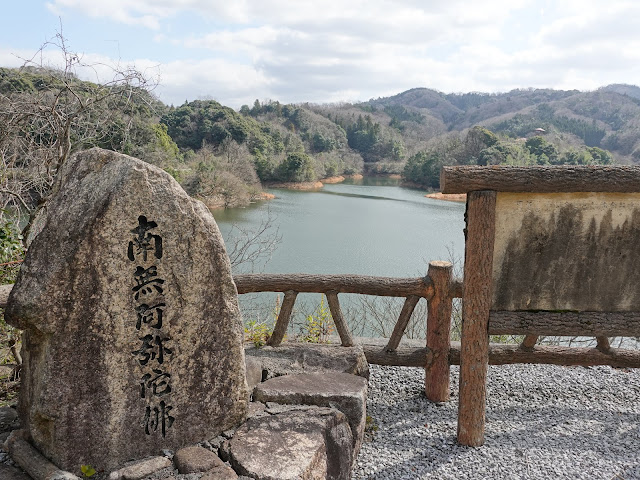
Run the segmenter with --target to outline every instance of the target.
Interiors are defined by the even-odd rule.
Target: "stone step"
[[[231,463],[237,473],[259,480],[291,480],[305,478],[336,480],[349,480],[354,457],[353,442],[347,417],[341,412],[333,408],[309,406],[303,409],[296,409],[276,414],[250,418],[238,429],[233,437],[224,447]]]
[[[362,442],[366,420],[367,381],[360,376],[335,372],[330,374],[312,373],[281,376],[266,381],[258,385],[254,391],[254,400],[262,402],[272,402],[289,405],[311,405],[336,408],[347,416],[352,434],[354,451],[357,455]]]

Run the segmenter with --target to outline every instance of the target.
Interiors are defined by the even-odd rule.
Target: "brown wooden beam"
[[[463,294],[463,281],[460,279],[453,279],[450,285],[450,294],[451,298],[462,298]]]
[[[446,166],[441,169],[440,186],[442,193],[450,194],[463,193],[480,190],[492,190],[502,192],[535,192],[544,193],[567,192],[640,192],[640,166],[542,166],[528,167],[506,166],[466,166],[462,167]]]
[[[640,312],[565,312],[491,311],[489,319],[489,335],[507,335],[582,336],[604,337],[623,336],[631,337],[640,336]]]
[[[430,361],[425,364],[425,393],[428,399],[434,402],[443,402],[449,400],[450,394],[450,367],[448,359],[449,355],[452,305],[451,289],[452,275],[452,263],[439,261],[429,263],[428,274],[434,284],[435,294],[428,302],[428,308],[426,344],[431,353]]]
[[[414,310],[421,297],[416,296],[408,296],[405,300],[400,314],[385,350],[389,352],[392,352],[396,350],[404,334]]]
[[[386,351],[385,347],[380,345],[367,345],[362,345],[367,361],[372,364],[387,366],[407,366],[424,368],[427,358],[427,348],[423,347],[418,348],[399,346],[396,351],[390,352]]]
[[[562,366],[581,366],[606,365],[618,368],[640,368],[640,351],[632,350],[611,348],[608,352],[603,352],[595,348],[552,346],[536,346],[530,349],[526,349],[516,344],[490,344],[489,351],[489,365],[526,364],[550,364]],[[382,345],[376,344],[363,344],[364,353],[369,363],[387,366],[399,366],[422,367],[432,361],[432,357],[428,348],[409,346],[399,346],[395,352],[390,353],[385,351]],[[449,352],[449,361],[451,365],[460,365],[460,342],[452,342]]]
[[[290,319],[298,292],[291,290],[284,291],[284,297],[273,332],[267,342],[267,345],[275,347],[280,345],[287,331]]]
[[[463,317],[461,341],[458,423],[457,438],[460,444],[470,446],[481,446],[484,442],[486,387],[486,380],[489,344],[488,331],[489,314],[492,298],[492,290],[491,285],[495,231],[496,191],[475,191],[469,193],[467,197],[465,259],[464,268]]]
[[[539,338],[539,336],[530,334],[525,336],[525,337],[521,343],[521,347],[524,349],[529,349],[533,348],[536,344]]]
[[[333,291],[325,293],[334,324],[341,339],[342,346],[346,347],[350,347],[354,345],[353,338],[344,318],[340,305],[337,292]]]
[[[429,298],[433,295],[433,286],[431,281],[428,277],[416,278],[400,278],[348,275],[285,274],[243,274],[233,276],[239,294],[258,292],[283,292],[289,290],[294,290],[299,292],[326,293],[332,291],[339,293],[353,293],[369,295],[404,297],[415,295],[420,297]]]

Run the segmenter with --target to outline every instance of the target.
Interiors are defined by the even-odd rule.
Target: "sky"
[[[61,33],[70,52],[78,53],[81,62],[94,68],[78,68],[78,75],[91,81],[109,81],[113,76],[113,68],[135,67],[154,83],[154,95],[167,104],[179,105],[197,99],[213,99],[237,109],[243,104],[252,105],[255,100],[277,100],[283,103],[311,102],[316,103],[353,102],[394,95],[414,87],[428,87],[444,92],[502,92],[517,88],[548,88],[590,90],[613,83],[640,84],[640,2],[619,0],[340,0],[3,0],[0,36],[0,66],[18,67],[30,59],[50,65],[60,65],[60,50],[49,44],[40,55],[36,55],[43,45]]]

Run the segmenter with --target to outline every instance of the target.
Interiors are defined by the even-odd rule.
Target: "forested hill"
[[[640,88],[630,85],[612,85],[590,92],[526,89],[497,94],[475,93],[446,94],[426,88],[415,88],[394,96],[355,104],[282,104],[274,100],[259,100],[236,111],[213,100],[195,100],[176,107],[164,105],[142,89],[112,90],[44,69],[0,69],[0,154],[24,169],[34,165],[34,172],[43,170],[40,156],[59,145],[55,132],[45,133],[42,112],[69,129],[66,139],[71,141],[71,151],[96,145],[128,153],[155,164],[172,174],[188,192],[213,204],[233,205],[246,203],[259,196],[264,182],[305,182],[336,175],[359,173],[401,173],[406,182],[437,189],[440,166],[447,164],[520,164],[599,164],[640,162]],[[29,181],[29,198],[34,198],[32,178],[24,174]],[[76,108],[87,103],[91,108]]]
[[[413,89],[392,97],[371,100],[362,105],[378,112],[382,112],[402,126],[417,128],[413,124],[421,125],[424,138],[437,136],[449,132],[459,132],[476,125],[484,126],[495,133],[515,138],[530,136],[537,128],[545,129],[547,138],[553,139],[562,145],[598,147],[610,150],[619,162],[640,161],[640,87],[619,84],[604,87],[592,92],[567,91],[546,89],[526,89],[497,94],[475,93],[445,94],[429,89]]]

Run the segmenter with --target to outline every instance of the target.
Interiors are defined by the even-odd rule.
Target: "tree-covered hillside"
[[[277,101],[255,101],[252,106],[245,105],[237,111],[212,100],[198,100],[170,107],[155,99],[133,75],[103,86],[77,79],[70,73],[40,68],[0,69],[0,153],[5,165],[5,203],[37,203],[65,156],[78,149],[99,146],[127,153],[162,167],[177,179],[189,193],[213,205],[241,205],[260,197],[265,183],[316,181],[329,176],[356,174],[402,174],[407,182],[429,188],[438,188],[438,172],[442,165],[633,163],[640,161],[640,88],[629,85],[611,85],[592,92],[525,89],[496,94],[474,93],[446,94],[426,88],[415,88],[391,97],[354,104],[282,104]],[[39,178],[44,168],[46,178]]]

